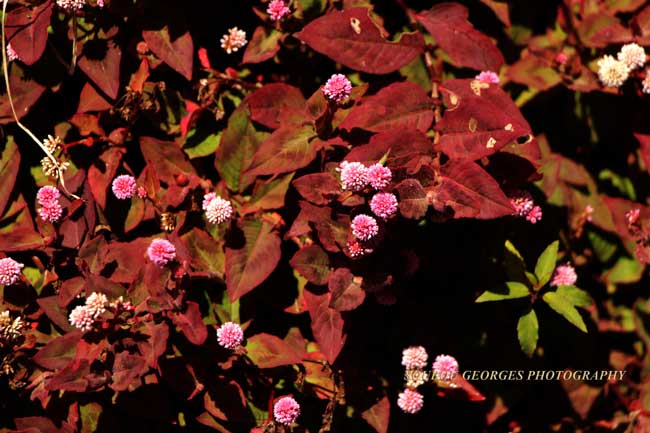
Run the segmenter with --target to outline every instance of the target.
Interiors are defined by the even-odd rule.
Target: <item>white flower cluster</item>
[[[646,54],[644,48],[635,43],[630,43],[623,46],[618,53],[616,58],[610,55],[606,55],[597,61],[598,69],[598,78],[605,87],[617,88],[623,85],[632,71],[641,67],[646,63]],[[642,83],[643,93],[650,93],[650,74],[647,73]]]
[[[19,316],[12,320],[10,316],[10,313],[7,309],[0,314],[0,341],[0,346],[2,346],[2,342],[10,342],[20,337],[25,326],[25,324]]]

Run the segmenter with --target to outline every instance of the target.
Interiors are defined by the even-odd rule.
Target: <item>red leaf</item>
[[[344,345],[346,338],[343,332],[344,321],[340,313],[329,306],[330,297],[329,294],[319,295],[315,295],[305,289],[304,296],[311,319],[311,325],[312,331],[321,351],[329,363],[333,364],[338,356]]]
[[[273,335],[262,333],[248,338],[246,343],[247,355],[258,368],[272,368],[285,365],[298,364],[302,362],[300,355],[287,343],[281,339]]]
[[[87,360],[82,360],[78,362],[74,361],[70,363],[65,367],[50,378],[45,385],[45,389],[49,391],[62,391],[85,392],[88,386],[88,382],[84,377],[90,373],[90,362]]]
[[[77,347],[82,335],[80,331],[74,331],[55,338],[48,343],[35,354],[33,358],[34,362],[44,368],[51,370],[57,370],[63,368],[74,359]]]
[[[295,253],[290,261],[290,265],[299,273],[310,282],[317,285],[322,285],[326,284],[330,276],[330,264],[329,257],[325,251],[318,245],[313,244],[304,247]]]
[[[299,128],[292,126],[288,126],[282,127],[271,134],[267,139],[262,142],[253,159],[250,171],[246,174],[253,176],[284,173],[297,170],[306,166],[315,158],[323,143],[322,141],[315,139],[316,135],[312,126],[307,125]]]
[[[426,192],[418,180],[414,179],[406,179],[398,184],[396,188],[399,198],[399,210],[403,217],[414,219],[420,219],[426,214],[429,204],[427,197]]]
[[[70,426],[65,422],[61,428],[57,428],[55,424],[48,418],[44,417],[25,417],[23,418],[18,418],[14,419],[17,429],[21,430],[25,430],[25,432],[34,433],[72,433],[76,430]]]
[[[476,87],[479,82],[474,80],[464,79],[462,80],[451,80],[444,83],[445,90],[451,92],[449,99],[451,107],[445,112],[441,121],[437,123],[436,129],[442,133],[439,144],[443,152],[451,158],[479,159],[492,154],[507,145],[515,142],[524,143],[532,139],[530,127],[508,95],[498,86],[483,83],[480,88]]]
[[[13,138],[10,137],[6,140],[6,144],[2,153],[0,156],[0,173],[3,173],[0,177],[0,215],[3,215],[13,191],[20,164],[21,156],[18,150],[18,148]]]
[[[415,129],[391,129],[377,134],[372,137],[369,143],[361,146],[354,147],[348,154],[345,159],[348,161],[357,161],[369,164],[377,163],[384,155],[388,154],[385,165],[392,169],[406,167],[408,171],[414,173],[418,171],[421,164],[430,162],[433,152],[433,146],[431,142],[423,132]]]
[[[365,299],[365,293],[361,286],[362,279],[353,275],[348,268],[337,268],[330,276],[328,284],[328,288],[331,295],[330,306],[338,311],[350,311],[355,309],[361,305]]]
[[[422,52],[424,44],[422,36],[418,33],[403,34],[397,42],[391,42],[384,38],[386,31],[370,19],[369,14],[370,10],[362,7],[357,7],[329,13],[311,22],[300,32],[294,35],[315,50],[348,67],[359,71],[377,74],[386,74],[397,70],[406,65]]]
[[[82,89],[77,110],[77,113],[81,113],[102,111],[110,109],[113,106],[103,96],[99,94],[91,84],[86,83]]]
[[[433,37],[438,45],[445,51],[457,66],[470,68],[478,70],[488,70],[497,71],[504,62],[504,58],[499,50],[487,36],[476,30],[468,20],[468,12],[467,8],[457,3],[442,3],[435,6],[429,10],[416,15],[417,19]]]
[[[50,320],[65,331],[70,331],[75,329],[68,321],[68,315],[66,311],[58,305],[58,298],[57,294],[52,296],[37,299],[37,303]]]
[[[320,205],[325,205],[332,199],[341,193],[341,187],[338,180],[331,173],[316,173],[303,176],[291,183],[303,197],[312,203]]]
[[[113,41],[105,40],[95,40],[87,43],[84,47],[84,54],[80,59],[78,63],[80,68],[109,98],[114,99],[117,97],[120,85],[120,72],[121,50]]]
[[[199,345],[203,344],[207,338],[207,328],[203,321],[199,307],[197,303],[188,300],[185,313],[172,315],[172,320],[176,326],[178,326],[189,341],[194,344]]]
[[[610,11],[605,12],[600,12],[588,15],[581,21],[577,29],[583,43],[588,47],[603,48],[611,44],[617,44],[621,43],[632,42],[634,39],[631,29],[624,26],[621,23]]]
[[[469,382],[462,377],[462,374],[455,374],[452,384],[455,386],[447,388],[442,388],[438,393],[442,396],[447,396],[456,399],[474,401],[484,401],[485,397]]]
[[[640,154],[645,166],[646,171],[650,171],[650,135],[642,134],[638,133],[634,133],[635,138],[639,141],[640,145]],[[0,209],[2,209],[1,200],[0,201]],[[1,178],[0,182],[2,182]],[[0,191],[2,190],[0,187]]]
[[[10,85],[12,94],[12,98],[16,112],[17,117],[20,119],[28,113],[30,109],[42,95],[46,87],[32,80],[25,77],[23,70],[19,65],[15,63],[11,65],[10,80]],[[0,101],[0,124],[6,124],[15,122],[6,93],[5,93]]]
[[[8,252],[17,251],[21,251],[40,248],[43,246],[43,239],[39,233],[34,230],[34,221],[30,214],[26,204],[22,195],[19,195],[17,199],[11,204],[0,219],[0,251]]]
[[[258,26],[255,31],[244,53],[242,63],[260,63],[265,61],[274,57],[276,53],[280,50],[280,41],[284,39],[284,34],[277,30],[268,28],[264,26]]]
[[[281,257],[280,244],[280,239],[274,231],[271,224],[258,220],[247,220],[240,224],[240,228],[243,232],[246,241],[242,248],[235,249],[226,247],[226,272],[227,288],[230,300],[233,302],[252,290],[264,281],[275,269]]]
[[[395,128],[416,129],[425,132],[429,129],[434,117],[432,100],[418,84],[407,82],[392,84],[380,90],[377,94],[363,98],[355,107],[339,127],[348,131],[354,128],[359,128],[375,132],[387,131]]]
[[[192,230],[182,236],[181,239],[190,253],[192,266],[196,271],[207,272],[219,278],[223,278],[225,270],[225,258],[222,243],[217,241],[206,232],[197,228],[193,228]]]
[[[198,49],[198,56],[202,67],[206,69],[211,69],[211,66],[208,54],[206,49],[202,47]]]
[[[189,31],[182,34],[172,42],[168,27],[165,27],[159,30],[146,30],[142,32],[142,36],[151,51],[173,69],[180,73],[188,80],[192,80],[193,58],[193,41]]]
[[[148,337],[146,340],[142,341],[138,340],[137,344],[140,352],[143,355],[147,365],[153,368],[158,368],[158,358],[166,351],[168,336],[169,338],[169,327],[164,323],[157,324],[150,322],[144,322],[140,331]]]
[[[442,184],[437,188],[435,200],[441,201],[455,211],[454,218],[464,218],[491,219],[513,214],[514,211],[508,199],[495,180],[476,163],[466,160],[451,160],[440,169]]]
[[[22,6],[12,10],[7,14],[5,27],[6,31],[7,40],[18,55],[20,60],[27,65],[31,65],[39,59],[45,50],[48,36],[47,30],[49,25],[53,7],[53,2],[46,2],[41,5],[33,9]]]
[[[112,382],[109,387],[115,391],[126,391],[134,381],[138,381],[135,385],[139,385],[139,379],[147,370],[148,368],[144,358],[142,356],[132,355],[125,351],[116,354],[113,369]]]
[[[306,102],[300,90],[292,86],[281,83],[272,83],[266,85],[252,93],[246,98],[250,111],[250,115],[253,120],[272,129],[278,129],[282,124],[284,119],[292,115],[298,115],[304,110]]]
[[[361,416],[370,426],[374,428],[377,433],[387,433],[388,429],[390,413],[390,403],[388,397],[385,397],[368,409],[362,412]]]
[[[104,137],[105,133],[99,123],[99,119],[96,115],[88,114],[77,113],[70,118],[68,121],[78,128],[79,133],[82,137],[86,137],[93,134]]]

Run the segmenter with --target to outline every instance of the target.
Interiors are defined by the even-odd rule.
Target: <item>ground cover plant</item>
[[[0,110],[0,432],[51,433],[128,432],[409,432],[423,429],[477,432],[650,432],[650,294],[646,267],[650,260],[650,66],[645,47],[650,46],[650,3],[640,0],[467,1],[379,0],[250,0],[227,2],[148,0],[4,0],[2,20],[3,85]],[[556,372],[550,380],[528,375],[533,371]],[[616,370],[620,375],[564,374]]]

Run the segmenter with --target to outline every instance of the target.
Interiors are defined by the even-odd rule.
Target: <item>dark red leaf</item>
[[[341,193],[341,187],[339,182],[336,177],[329,173],[314,173],[312,174],[307,174],[292,182],[292,184],[303,197],[312,203],[319,205],[324,205]]]
[[[148,337],[147,339],[142,341],[138,341],[138,347],[146,362],[149,367],[157,369],[158,367],[158,358],[166,351],[169,334],[169,327],[164,323],[157,324],[150,322],[144,322],[143,327],[139,330]]]
[[[146,30],[142,32],[142,36],[151,51],[173,69],[180,73],[188,80],[192,80],[193,60],[193,41],[189,32],[186,32],[172,41],[169,30],[166,26],[159,30]]]
[[[84,48],[84,55],[80,58],[78,63],[79,67],[109,98],[114,99],[117,97],[120,86],[120,73],[121,49],[113,41],[105,40],[100,41],[96,39],[97,43],[88,43]]]
[[[33,358],[34,362],[44,368],[51,370],[57,370],[63,368],[74,359],[77,347],[82,335],[80,331],[74,331],[55,338],[39,350]]]
[[[276,29],[270,29],[265,26],[258,26],[255,31],[244,53],[243,59],[243,63],[260,63],[265,61],[274,57],[276,53],[280,50],[280,43],[284,38],[284,34]]]
[[[90,373],[90,362],[87,360],[82,360],[78,362],[74,361],[70,363],[50,378],[45,385],[45,389],[49,391],[62,391],[85,392],[88,386],[88,382],[84,377]]]
[[[311,48],[352,69],[375,74],[386,74],[397,70],[406,65],[422,52],[424,44],[422,36],[418,33],[403,34],[397,42],[388,41],[384,36],[387,32],[369,18],[369,9],[361,7],[355,7],[333,12],[316,19],[303,28],[303,30],[294,36],[308,44]]]
[[[390,403],[388,397],[384,397],[370,408],[362,412],[361,416],[370,426],[374,428],[377,433],[387,433],[388,429],[390,414]]]
[[[329,306],[330,298],[330,294],[319,295],[315,295],[305,289],[304,296],[311,319],[311,325],[312,331],[321,351],[329,363],[333,364],[345,344],[346,336],[343,332],[344,321],[340,313]]]
[[[330,276],[328,283],[328,288],[331,295],[330,306],[338,311],[350,311],[355,309],[361,305],[365,299],[365,293],[361,286],[362,279],[353,275],[349,269],[345,268],[337,268]]]
[[[77,113],[95,112],[107,110],[111,108],[112,104],[108,101],[99,93],[95,89],[90,83],[86,83],[82,89],[79,99],[79,104],[77,109]]]
[[[300,274],[310,282],[317,285],[322,285],[326,284],[330,276],[330,263],[328,254],[318,245],[313,244],[304,247],[295,253],[290,262],[291,266]]]
[[[126,391],[133,384],[137,387],[139,384],[139,379],[148,369],[147,364],[142,356],[132,355],[125,351],[116,354],[113,366],[112,382],[109,387],[115,391]],[[133,382],[138,381],[138,383]]]
[[[109,147],[106,151],[105,150],[88,170],[88,180],[92,194],[100,208],[104,209],[106,205],[106,195],[115,177],[123,155],[126,151],[122,148],[116,147]]]
[[[230,300],[233,302],[252,290],[264,281],[275,269],[281,257],[280,244],[280,239],[274,231],[271,224],[258,220],[245,220],[240,226],[245,238],[245,245],[239,249],[226,248],[226,272],[227,288]]]
[[[414,179],[405,179],[396,186],[396,190],[399,198],[399,210],[403,217],[414,219],[420,219],[426,214],[429,204],[426,192],[418,180]]]
[[[478,70],[487,70],[498,71],[504,60],[502,54],[492,41],[484,34],[476,30],[468,20],[468,11],[466,7],[456,3],[442,3],[435,6],[429,10],[419,13],[416,18],[434,38],[436,42],[449,56],[457,66],[470,68]]]
[[[253,176],[284,173],[297,170],[306,166],[316,157],[317,153],[323,145],[322,141],[318,140],[312,126],[307,125],[302,127],[288,126],[282,127],[271,134],[260,146],[254,156],[250,171],[246,174]]]
[[[354,128],[359,128],[376,132],[386,131],[397,128],[416,129],[425,132],[429,129],[433,120],[433,101],[419,85],[409,82],[392,84],[382,89],[376,95],[364,97],[352,110],[352,111],[339,127],[348,131]]]
[[[49,25],[53,7],[53,2],[46,2],[32,9],[22,6],[12,10],[7,14],[5,27],[8,42],[18,55],[20,60],[27,65],[31,65],[39,59],[45,50],[48,36],[47,30]]]
[[[28,113],[30,109],[42,95],[46,87],[35,81],[26,77],[23,70],[19,65],[15,63],[11,65],[10,78],[10,83],[12,98],[18,119],[20,119]],[[15,119],[12,113],[6,92],[0,101],[0,124],[14,123]]]
[[[7,138],[4,149],[0,155],[0,173],[3,173],[0,177],[0,215],[3,215],[8,203],[13,190],[20,164],[21,156],[18,150],[18,148],[13,138]]]
[[[68,315],[67,311],[60,307],[58,303],[58,296],[54,295],[54,296],[45,297],[37,299],[37,302],[48,318],[55,324],[65,331],[71,331],[75,329],[68,321]]]
[[[242,215],[253,213],[263,210],[279,209],[283,207],[285,203],[285,196],[293,177],[294,173],[287,174],[272,178],[268,180],[262,180],[258,179],[255,184],[250,200],[244,205],[240,211]]]
[[[306,102],[300,90],[292,86],[282,83],[272,83],[264,86],[249,95],[246,100],[248,104],[250,112],[250,117],[255,121],[272,129],[278,129],[282,124],[284,119],[293,116],[299,115],[304,110]]]
[[[203,321],[201,313],[198,304],[188,300],[186,311],[182,314],[178,314],[172,315],[172,320],[175,325],[179,327],[187,339],[193,344],[200,345],[204,343],[207,337],[207,328]]]

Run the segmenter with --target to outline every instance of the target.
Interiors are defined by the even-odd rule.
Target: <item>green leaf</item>
[[[221,138],[221,131],[216,134],[209,134],[206,136],[199,136],[194,130],[188,134],[188,135],[183,149],[190,159],[193,159],[208,156],[214,153],[218,148]]]
[[[537,317],[535,311],[531,308],[528,312],[520,317],[518,322],[517,329],[519,341],[522,351],[530,358],[536,349],[539,335],[539,326]]]
[[[506,239],[505,248],[503,261],[503,265],[507,275],[508,279],[525,283],[528,281],[526,274],[526,268],[524,260],[520,253],[510,241]],[[532,284],[536,284],[536,279]]]
[[[512,281],[510,282],[506,282],[503,286],[499,286],[495,291],[486,291],[474,302],[481,303],[479,302],[497,301],[509,299],[523,298],[530,295],[529,287],[519,282]]]
[[[592,304],[593,300],[589,294],[585,291],[575,286],[559,286],[556,293],[568,300],[572,305],[579,307],[585,307]]]
[[[586,234],[589,241],[599,261],[605,263],[611,259],[618,249],[616,237],[604,236],[600,233],[589,229]]]
[[[538,287],[540,288],[547,284],[550,280],[556,264],[559,245],[559,241],[556,240],[547,247],[539,257],[535,267],[535,274],[538,280]]]
[[[577,310],[568,299],[555,292],[549,292],[543,295],[543,299],[551,308],[581,330],[586,333],[587,329],[585,323]]]

